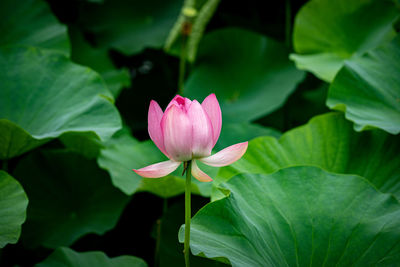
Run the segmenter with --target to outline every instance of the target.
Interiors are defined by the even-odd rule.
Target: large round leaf
[[[400,153],[400,139],[379,130],[357,133],[353,131],[351,123],[345,120],[341,113],[330,113],[313,118],[308,124],[292,130],[286,133],[278,140],[272,137],[261,137],[250,141],[248,150],[241,160],[220,170],[219,177],[226,179],[238,173],[248,172],[253,173],[272,173],[281,168],[297,165],[314,165],[329,171],[339,173],[357,174],[366,178],[383,192],[389,192],[395,194],[400,199]]]
[[[135,0],[110,0],[101,5],[95,4],[86,5],[83,16],[86,28],[95,35],[96,41],[100,47],[110,47],[118,50],[127,55],[137,54],[147,47],[156,48],[161,48],[166,40],[169,31],[172,27],[178,16],[183,0],[164,1],[160,0],[141,1]]]
[[[121,127],[121,121],[117,110],[110,101],[112,97],[98,74],[88,68],[71,63],[66,57],[40,49],[20,47],[8,47],[0,49],[0,78],[1,82],[0,89],[0,158],[11,158],[27,151],[41,142],[57,137],[66,132],[92,132],[102,139],[106,139]]]
[[[328,173],[318,168],[301,166],[281,170],[273,174],[240,174],[223,185],[223,189],[231,191],[229,197],[210,203],[198,212],[192,220],[191,231],[191,249],[194,254],[201,254],[211,258],[224,256],[234,266],[395,266],[400,260],[400,203],[389,194],[380,193],[364,179],[357,176]],[[180,232],[180,240],[183,238],[183,227]]]
[[[400,35],[391,42],[368,52],[362,57],[346,62],[344,66],[337,75],[330,87],[328,96],[327,105],[331,108],[341,110],[346,113],[346,118],[354,122],[356,131],[360,131],[368,128],[375,127],[380,128],[392,134],[396,134],[400,133]]]
[[[203,99],[211,93],[216,93],[222,109],[225,121],[237,122],[253,120],[271,112],[282,105],[290,93],[294,91],[298,82],[303,79],[304,73],[296,69],[289,60],[285,45],[268,38],[259,34],[240,29],[230,28],[215,31],[206,35],[201,42],[197,62],[185,85],[184,93],[191,98]]]
[[[119,133],[109,141],[101,151],[98,161],[99,166],[108,171],[112,179],[113,184],[126,194],[130,195],[137,191],[144,191],[151,192],[161,197],[168,198],[185,192],[185,177],[182,176],[182,169],[181,167],[171,174],[165,177],[157,179],[149,178],[142,178],[131,170],[144,167],[151,164],[168,160],[168,158],[160,152],[151,140],[140,143],[134,139],[126,131],[121,134]],[[199,182],[193,178],[192,189],[193,193],[209,196],[211,191],[211,183]]]
[[[69,43],[66,26],[59,23],[52,13],[46,2],[42,0],[21,0],[17,1],[11,0],[2,0],[0,3],[0,31],[1,33],[0,46],[7,45],[27,45],[54,50],[62,53],[69,56]]]
[[[23,228],[22,239],[27,246],[35,247],[41,244],[47,247],[69,246],[80,237],[89,233],[103,234],[115,226],[129,198],[112,186],[107,173],[99,169],[94,161],[88,160],[78,154],[64,151],[44,151],[28,155],[18,164],[14,173],[15,176],[25,188],[30,200],[30,204],[28,208],[28,218]]]
[[[394,36],[394,32],[392,24],[398,16],[399,12],[396,8],[394,1],[388,0],[313,0],[305,4],[296,16],[293,35],[294,48],[297,54],[292,54],[291,59],[295,61],[298,68],[310,71],[323,80],[330,82],[343,65],[345,60],[359,55],[370,49],[377,47],[378,45]]]
[[[109,258],[106,254],[100,251],[82,252],[75,252],[74,250],[64,247],[62,247],[55,250],[47,259],[40,263],[34,266],[39,267],[146,267],[147,265],[142,259],[132,256],[128,256],[126,255],[113,258]]]
[[[21,185],[12,177],[7,173],[0,170],[0,248],[3,248],[6,244],[11,243],[15,244],[18,240],[20,235],[22,223],[25,221],[26,215],[26,210],[28,203],[28,199]]]

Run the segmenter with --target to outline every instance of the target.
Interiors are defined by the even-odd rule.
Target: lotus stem
[[[180,60],[179,71],[178,86],[178,90],[179,94],[183,94],[184,88],[184,82],[186,65],[187,47],[187,43],[190,35],[192,31],[193,20],[197,13],[197,11],[193,8],[184,8],[183,11],[184,19],[181,30],[182,41],[181,50]]]
[[[189,257],[190,251],[190,234],[191,212],[191,161],[187,161],[186,176],[185,197],[185,230],[184,249],[184,253],[185,263],[186,267],[190,267],[190,261]]]
[[[184,82],[186,63],[186,57],[187,51],[186,53],[187,39],[186,41],[187,37],[186,36],[182,36],[182,41],[181,52],[179,70],[178,89],[179,93],[182,94],[183,94],[184,86]]]

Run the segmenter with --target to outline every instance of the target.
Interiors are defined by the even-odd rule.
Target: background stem
[[[178,81],[178,90],[179,94],[183,94],[184,87],[184,83],[186,64],[186,55],[187,37],[186,35],[182,35],[181,56],[180,54],[179,76]]]
[[[190,233],[191,211],[191,161],[188,161],[187,165],[186,176],[185,197],[185,232],[184,249],[184,253],[185,263],[186,267],[190,266],[189,254],[190,248]]]

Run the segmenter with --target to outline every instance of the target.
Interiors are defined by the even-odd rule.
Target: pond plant
[[[0,8],[0,267],[27,266],[49,267],[122,266],[233,266],[246,267],[273,266],[400,266],[400,4],[398,0],[287,0],[283,1],[159,0],[1,0]]]

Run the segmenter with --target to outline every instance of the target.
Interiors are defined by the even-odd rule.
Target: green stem
[[[186,267],[190,267],[189,253],[190,251],[190,233],[191,211],[191,161],[187,162],[186,176],[185,197],[185,230],[184,249],[184,253],[185,263]]]
[[[291,48],[291,5],[290,0],[286,0],[285,5],[285,36],[286,46],[289,48]]]
[[[187,36],[183,34],[182,37],[181,53],[180,58],[179,73],[178,84],[178,88],[179,94],[183,94],[184,88],[185,69],[186,67],[186,58],[187,50],[186,52],[187,42]]]

